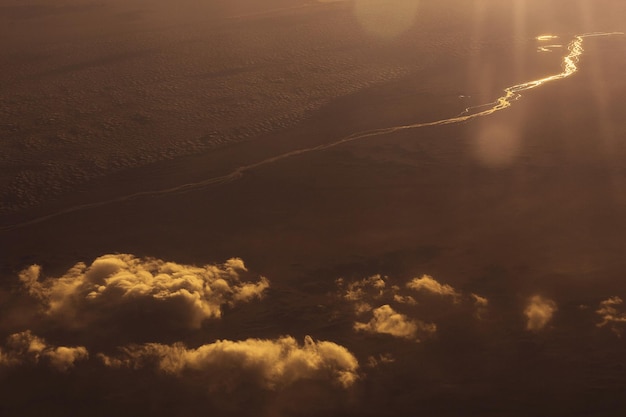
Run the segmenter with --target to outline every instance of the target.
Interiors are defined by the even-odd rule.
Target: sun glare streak
[[[513,6],[513,31],[515,43],[514,65],[515,75],[516,77],[524,73],[526,66],[526,61],[527,55],[524,49],[524,41],[528,38],[527,31],[528,24],[527,17],[527,7],[526,0],[515,0]]]
[[[547,83],[569,77],[578,71],[578,63],[584,51],[583,42],[585,38],[624,35],[624,32],[594,32],[575,36],[568,46],[568,54],[562,59],[562,71],[557,74],[511,86],[504,89],[504,94],[492,102],[479,105],[468,108],[456,117],[428,122],[424,122],[377,129],[352,134],[333,142],[309,148],[298,149],[250,164],[239,167],[227,174],[197,182],[189,183],[165,189],[139,192],[109,200],[85,204],[72,207],[44,216],[20,223],[3,227],[0,230],[10,230],[42,222],[63,215],[83,210],[132,200],[143,197],[149,197],[186,192],[213,185],[228,183],[239,179],[248,171],[286,159],[309,153],[323,151],[351,142],[372,137],[388,135],[397,132],[427,127],[455,124],[490,115],[508,108],[522,97],[522,92],[537,88]],[[511,148],[517,146],[512,143]]]
[[[540,46],[537,48],[538,52],[553,52],[554,49],[558,49],[563,47],[563,45],[557,44],[552,44],[550,45]]]
[[[579,9],[578,15],[582,20],[583,27],[585,31],[590,31],[594,24],[595,19],[594,14],[594,7],[592,7],[593,1],[585,0],[578,0],[578,11]]]
[[[535,39],[538,41],[545,41],[557,39],[559,38],[559,36],[547,34],[543,35],[541,35],[536,37]]]

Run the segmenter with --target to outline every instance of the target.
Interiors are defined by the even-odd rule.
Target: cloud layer
[[[152,366],[165,373],[179,376],[192,372],[205,374],[210,380],[209,385],[225,387],[233,387],[244,382],[255,382],[267,389],[280,389],[301,380],[329,380],[343,387],[350,387],[357,379],[358,361],[346,348],[331,342],[314,340],[307,335],[302,346],[292,337],[284,337],[274,340],[249,339],[242,341],[220,340],[191,350],[180,343],[169,345],[154,343],[127,346],[120,349],[121,353],[116,356],[99,355],[105,365],[116,368],[124,367],[135,369]]]
[[[96,258],[90,266],[78,263],[61,277],[41,279],[41,268],[36,264],[21,272],[19,277],[25,289],[33,296],[40,300],[47,315],[60,319],[70,326],[83,326],[100,319],[103,315],[126,312],[130,309],[136,313],[140,309],[153,315],[166,314],[180,326],[188,328],[199,328],[204,320],[221,317],[223,305],[231,306],[262,297],[264,292],[269,286],[269,281],[264,276],[255,281],[243,281],[240,276],[246,269],[242,259],[234,258],[221,265],[191,266],[149,258],[141,259],[129,254],[110,254]]]
[[[75,362],[85,360],[89,357],[87,349],[82,346],[70,347],[50,345],[43,339],[34,335],[30,330],[10,335],[7,339],[5,347],[0,349],[0,366],[14,366],[26,363],[39,363],[42,359],[48,362],[49,365],[60,371],[66,371],[74,366]]]

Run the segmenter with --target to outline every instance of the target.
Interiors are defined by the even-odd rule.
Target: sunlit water
[[[75,206],[52,214],[36,218],[29,221],[4,227],[0,230],[9,230],[42,222],[61,215],[83,210],[131,200],[138,198],[185,192],[212,185],[230,182],[240,178],[245,172],[289,158],[308,153],[323,151],[347,143],[367,138],[387,135],[401,131],[420,128],[461,123],[480,117],[484,117],[508,108],[522,97],[523,92],[537,88],[547,83],[567,78],[578,71],[578,63],[584,51],[583,44],[585,38],[624,35],[624,32],[595,32],[575,36],[567,48],[568,53],[562,58],[562,71],[556,74],[518,84],[503,89],[504,94],[492,102],[467,108],[459,115],[446,119],[384,128],[355,133],[330,143],[308,148],[299,149],[272,157],[252,164],[242,166],[225,175],[211,178],[202,181],[184,184],[174,187],[158,190],[140,192],[104,201]],[[555,35],[542,35],[535,38],[539,41],[546,41],[556,39]]]

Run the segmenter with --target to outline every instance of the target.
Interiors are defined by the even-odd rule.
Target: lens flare
[[[409,29],[414,23],[417,13],[419,4],[419,0],[356,0],[354,7],[355,14],[359,22],[365,30],[371,34],[384,39],[394,38]]]
[[[507,125],[490,123],[486,125],[478,134],[474,139],[473,146],[473,153],[476,159],[484,165],[493,168],[503,167],[513,163],[520,150],[521,144],[519,129]]]

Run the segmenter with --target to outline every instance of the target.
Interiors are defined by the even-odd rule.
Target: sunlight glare
[[[485,166],[496,168],[510,165],[515,159],[519,152],[521,143],[519,129],[503,124],[490,123],[483,127],[474,139],[473,144],[473,153],[476,159]]]
[[[419,4],[419,0],[356,0],[354,7],[355,14],[360,24],[368,33],[384,39],[394,38],[409,29],[413,24],[416,17]]]
[[[540,35],[535,38],[538,41],[545,41],[557,39],[560,38],[556,35],[546,34],[542,35]]]

